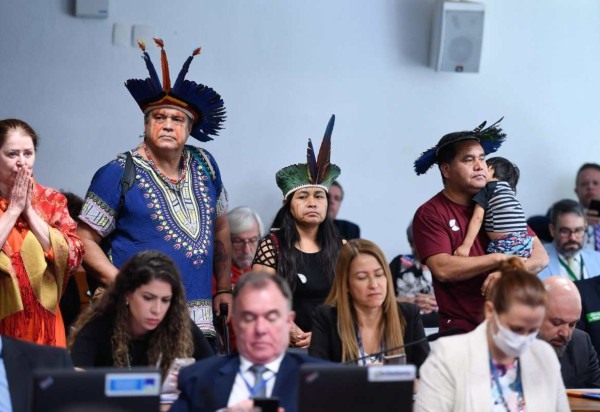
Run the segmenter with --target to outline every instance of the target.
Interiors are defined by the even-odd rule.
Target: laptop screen
[[[312,364],[306,364],[301,366],[299,385],[299,412],[320,412],[340,410],[347,412],[363,412],[367,410],[392,410],[400,412],[412,411],[413,397],[413,386],[416,375],[416,369],[414,365],[393,365],[361,367],[355,366]]]
[[[129,369],[113,368],[104,368],[100,369],[88,369],[82,372],[71,370],[39,370],[34,372],[30,408],[30,412],[61,412],[82,410],[107,411],[158,411],[160,403],[161,375],[156,369],[140,368]]]

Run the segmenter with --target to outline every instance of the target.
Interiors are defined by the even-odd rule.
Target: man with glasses
[[[555,275],[566,277],[575,282],[600,275],[600,252],[583,248],[585,235],[587,228],[585,211],[579,202],[569,199],[564,199],[554,204],[551,209],[549,230],[555,240],[551,243],[545,245],[549,258],[549,265],[537,275],[542,279]]]
[[[239,207],[230,211],[227,215],[229,224],[232,247],[232,255],[231,278],[232,285],[234,285],[242,274],[251,270],[252,264],[258,244],[264,232],[264,227],[260,216],[253,210],[248,207]]]

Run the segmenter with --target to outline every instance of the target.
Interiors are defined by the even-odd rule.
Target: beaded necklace
[[[183,150],[180,165],[182,164],[181,171],[178,177],[174,179],[167,176],[157,167],[148,149],[146,144],[144,142],[143,147],[145,155],[149,164],[152,168],[159,176],[160,178],[172,187],[178,190],[185,179],[187,172],[187,151]]]

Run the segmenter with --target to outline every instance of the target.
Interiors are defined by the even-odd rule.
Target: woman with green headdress
[[[317,306],[323,303],[332,286],[336,264],[342,242],[336,229],[328,215],[328,202],[327,193],[332,183],[341,173],[340,168],[330,163],[331,137],[335,116],[331,116],[320,149],[318,157],[315,156],[312,144],[309,138],[307,157],[307,163],[290,165],[278,171],[276,175],[276,181],[284,196],[284,203],[280,227],[261,240],[254,260],[253,269],[281,276],[287,280],[293,292],[293,309],[296,313],[295,324],[290,333],[290,344],[295,347],[306,348],[310,345],[312,324],[312,313]]]

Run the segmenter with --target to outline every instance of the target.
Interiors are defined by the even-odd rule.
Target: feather
[[[495,128],[499,123],[503,120],[504,116],[497,121],[493,124],[487,128],[483,130],[481,130],[484,126],[485,126],[486,122],[483,122],[481,126],[478,128],[482,131],[480,132],[484,133],[489,129]]]
[[[414,162],[414,169],[417,175],[420,175],[425,173],[435,164],[436,160],[436,156],[437,146],[435,146],[422,153],[420,157]]]
[[[168,94],[171,90],[170,76],[167,57],[166,52],[164,49],[164,43],[162,39],[154,38],[155,43],[161,48],[161,67],[163,80],[162,83],[163,91]]]
[[[144,59],[146,66],[150,76],[149,83],[152,93],[159,93],[163,90],[157,73],[151,61],[150,57],[146,51],[145,43],[141,40],[137,42],[139,48],[142,50],[143,54],[142,58]]]
[[[485,121],[483,122],[472,131],[475,133],[477,133],[481,131],[485,126],[487,122],[488,121]]]
[[[490,126],[482,130],[477,133],[477,137],[479,138],[480,142],[485,149],[484,142],[491,149],[495,152],[506,139],[506,135],[503,131],[498,125],[503,119],[503,117]],[[490,152],[486,151],[486,154],[492,153]]]
[[[317,162],[313,146],[311,139],[308,140],[307,157],[307,170],[310,183],[311,182],[316,182],[315,177],[316,179],[317,173]]]
[[[326,180],[327,174],[329,170],[331,150],[331,138],[334,125],[335,121],[335,115],[332,115],[328,123],[323,139],[321,143],[319,152],[316,163],[316,176],[314,176],[313,183],[320,183]]]
[[[189,56],[181,69],[175,82],[172,89],[173,89],[174,93],[177,93],[177,91],[181,86],[189,69],[189,67],[194,57],[200,53],[201,49],[200,47],[193,51],[191,56]]]

